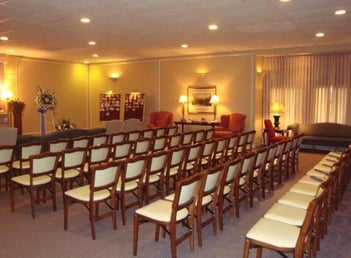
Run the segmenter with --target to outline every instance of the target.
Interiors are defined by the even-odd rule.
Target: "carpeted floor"
[[[111,221],[105,220],[97,223],[97,240],[91,240],[90,227],[87,211],[81,205],[71,206],[69,214],[69,231],[63,231],[63,220],[62,197],[58,194],[58,210],[53,213],[51,203],[37,206],[37,216],[35,220],[31,218],[28,194],[21,195],[18,191],[16,203],[16,209],[14,213],[10,213],[10,201],[9,194],[3,191],[0,194],[0,257],[7,258],[25,257],[29,258],[66,257],[82,257],[86,258],[105,257],[132,257],[133,209],[128,210],[127,225],[122,227],[119,212],[117,217],[118,223],[117,231],[112,230]],[[204,229],[203,248],[195,247],[195,252],[191,254],[187,241],[178,246],[178,257],[200,257],[204,258],[223,257],[232,257],[237,258],[242,257],[242,253],[245,234],[249,229],[282,194],[306,171],[319,161],[322,154],[300,153],[300,173],[288,181],[284,182],[283,186],[268,194],[264,201],[255,200],[254,208],[248,209],[241,207],[241,216],[232,223],[228,218],[228,213],[225,217],[225,228],[223,232],[218,231],[217,236],[213,236],[209,226]],[[351,219],[351,192],[349,187],[338,211],[334,213],[327,237],[321,243],[321,250],[316,257],[335,258],[351,257]],[[170,257],[169,238],[161,239],[158,243],[154,242],[154,227],[149,224],[142,224],[139,234],[138,257],[151,257],[155,258]],[[263,257],[271,258],[280,257],[278,253],[264,250]],[[250,257],[255,257],[255,250],[251,250]]]

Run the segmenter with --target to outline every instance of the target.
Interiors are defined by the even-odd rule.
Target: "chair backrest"
[[[167,144],[167,140],[166,136],[159,136],[161,137],[156,137],[152,139],[152,143],[151,150],[152,152],[157,151],[161,151],[166,149]]]
[[[219,166],[212,167],[202,172],[203,177],[200,188],[199,189],[199,195],[198,193],[199,199],[200,200],[205,196],[211,194],[217,194],[217,189],[220,176],[223,171],[223,166],[221,165],[217,165]]]
[[[240,134],[234,134],[230,136],[229,135],[225,156],[228,159],[235,158],[237,154],[237,150],[239,142]]]
[[[0,145],[9,145],[13,146],[16,145],[17,139],[17,137],[18,129],[14,127],[0,127]]]
[[[121,120],[108,120],[110,121],[105,121],[106,134],[110,135],[111,134],[115,134],[121,132],[123,125],[123,121]]]
[[[168,149],[175,148],[175,147],[179,147],[181,143],[182,138],[182,134],[178,133],[177,134],[169,135],[167,136],[168,140],[167,138]]]
[[[185,179],[180,180],[176,182],[175,192],[172,207],[172,213],[171,218],[174,222],[176,219],[177,211],[190,206],[190,205],[194,204],[195,197],[197,194],[198,189],[201,178],[201,174],[196,174],[192,176]]]
[[[188,145],[192,144],[193,140],[194,134],[193,132],[186,132],[188,133],[183,133],[182,136],[182,143],[180,144],[184,145]]]
[[[124,141],[126,137],[126,134],[122,132],[114,134],[112,134],[110,136],[110,144],[112,144],[119,143]]]
[[[14,146],[5,145],[1,145],[0,148],[0,165],[10,165],[13,159],[14,155]]]
[[[156,133],[155,129],[145,129],[141,131],[141,137],[144,138],[153,138],[155,137],[155,133]]]
[[[96,146],[104,144],[107,144],[108,142],[109,136],[106,134],[99,134],[101,135],[96,135],[92,137],[92,141],[91,144],[92,146]]]
[[[230,115],[228,129],[234,133],[241,133],[244,131],[245,127],[246,115],[238,113],[233,113],[231,114]]]
[[[120,172],[122,167],[122,163],[120,162],[107,162],[109,163],[104,163],[96,165],[92,167],[92,171],[90,183],[90,200],[94,200],[94,192],[101,191],[99,190],[106,189],[111,190],[112,194],[115,192],[117,183],[118,183]]]
[[[147,184],[149,180],[149,176],[154,174],[158,174],[162,179],[165,175],[166,171],[166,167],[168,159],[169,153],[168,151],[161,151],[163,152],[159,152],[151,154],[150,155],[147,161],[147,168],[145,172],[145,182]]]
[[[131,141],[135,141],[141,138],[141,132],[137,130],[133,130],[135,131],[130,131],[126,133],[126,137],[125,140]]]
[[[198,130],[194,132],[194,138],[193,142],[196,143],[203,142],[201,141],[205,140],[205,131],[203,130]]]
[[[79,168],[82,169],[86,160],[87,150],[86,148],[71,148],[73,149],[68,149],[63,151],[62,154],[62,158],[61,167],[63,170],[75,168]]]
[[[122,160],[128,158],[132,157],[131,156],[134,144],[134,142],[132,141],[126,141],[118,143],[112,145],[113,152],[112,155],[112,159],[115,160]]]
[[[214,138],[215,131],[214,128],[209,129],[205,130],[205,140],[210,140]]]
[[[220,187],[222,187],[218,190],[223,191],[225,186],[228,185],[234,184],[236,179],[236,178],[240,178],[240,172],[242,161],[242,159],[234,159],[236,160],[231,160],[225,164],[224,170],[221,178]]]
[[[57,139],[59,140],[55,140],[48,142],[48,151],[51,152],[60,152],[65,150],[69,148],[69,139]]]
[[[170,152],[168,166],[170,168],[178,166],[182,166],[181,165],[184,160],[186,153],[186,147],[182,146],[184,147],[180,147],[172,149]]]
[[[246,182],[248,182],[252,179],[252,175],[254,170],[255,161],[256,157],[256,153],[248,153],[244,155],[242,159],[242,164],[240,174],[240,176],[245,178]]]
[[[85,136],[81,137],[73,138],[72,141],[71,147],[74,148],[80,147],[82,148],[86,148],[90,146],[91,138],[90,136]]]
[[[173,122],[173,114],[172,112],[164,111],[157,111],[155,112],[151,112],[150,115],[150,122],[149,127],[152,128],[162,127],[166,127],[170,126]]]
[[[178,127],[176,126],[170,126],[172,127],[168,127],[167,130],[167,135],[173,135],[178,133]]]
[[[154,129],[156,130],[155,137],[165,136],[167,133],[167,128],[165,127],[161,127]]]
[[[145,170],[147,163],[147,157],[145,156],[139,156],[137,157],[128,159],[124,161],[124,170],[122,174],[122,188],[124,187],[124,183],[129,181],[133,181],[138,180],[139,183],[142,183],[142,180],[141,180],[144,175]]]
[[[223,129],[228,129],[229,125],[229,120],[230,116],[228,115],[221,115],[220,120],[220,124],[219,126]]]
[[[42,151],[43,147],[43,143],[41,142],[34,142],[25,144],[19,146],[19,159],[22,160],[29,160],[29,157],[32,155],[40,154]]]
[[[57,167],[59,155],[58,153],[45,152],[47,153],[43,153],[35,155],[31,155],[29,161],[30,159],[30,172],[29,170],[30,178],[30,183],[32,186],[33,182],[33,177],[44,175],[50,175],[54,174],[57,168]]]
[[[152,144],[152,139],[146,139],[148,138],[144,139],[143,139],[135,141],[134,145],[133,154],[135,156],[146,154],[148,154],[150,152]]]
[[[111,145],[106,144],[102,144],[104,145],[94,146],[89,148],[88,151],[88,161],[89,165],[91,165],[106,162],[109,160],[111,148]]]
[[[252,150],[255,138],[256,132],[255,130],[251,130],[253,131],[248,131],[247,134],[248,134],[246,147],[246,151],[248,151]]]

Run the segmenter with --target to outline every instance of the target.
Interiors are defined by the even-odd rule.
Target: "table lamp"
[[[187,101],[187,96],[185,95],[181,95],[179,98],[179,103],[183,104],[182,105],[182,119],[179,121],[183,122],[186,121],[184,117],[185,109],[185,104]]]
[[[209,102],[214,105],[214,121],[213,119],[214,123],[216,121],[217,105],[219,101],[219,97],[216,95],[211,95],[210,101]]]
[[[270,112],[273,113],[274,123],[275,128],[279,128],[280,121],[280,114],[284,113],[284,105],[280,103],[276,102],[272,104],[270,108]]]

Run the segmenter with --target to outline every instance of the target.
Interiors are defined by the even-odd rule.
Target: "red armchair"
[[[153,129],[151,128],[167,127],[172,126],[173,122],[173,114],[172,112],[164,111],[159,111],[155,112],[151,112],[150,115],[150,121],[148,125],[148,128]]]
[[[228,136],[234,134],[238,134],[243,132],[245,128],[246,115],[237,113],[232,113],[228,115],[222,115],[220,119],[220,124],[219,126],[215,128],[215,137],[223,137]]]
[[[269,119],[265,119],[264,122],[265,130],[267,135],[268,143],[268,144],[272,144],[277,142],[289,139],[291,138],[287,136],[277,135],[276,136],[276,131],[274,127],[273,126],[272,121]]]

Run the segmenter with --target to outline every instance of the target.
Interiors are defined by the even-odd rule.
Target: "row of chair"
[[[255,189],[262,190],[263,197],[265,190],[265,179],[267,175],[271,175],[273,170],[278,169],[278,163],[277,159],[273,154],[272,159],[268,159],[269,154],[273,150],[277,151],[278,143],[273,145],[251,150],[235,157],[204,169],[197,172],[176,182],[175,193],[164,197],[148,204],[136,210],[134,217],[134,235],[133,254],[137,255],[137,248],[139,225],[145,222],[156,223],[156,231],[155,240],[158,241],[159,235],[159,229],[161,228],[170,235],[172,257],[176,257],[176,246],[188,237],[190,241],[190,249],[194,251],[194,236],[192,229],[196,227],[198,241],[198,245],[202,247],[202,228],[207,225],[211,224],[213,236],[217,234],[217,220],[221,231],[224,227],[223,222],[223,217],[225,212],[230,211],[232,221],[235,215],[239,218],[239,208],[240,202],[244,200],[252,206],[252,200]],[[295,166],[299,149],[298,145],[295,149],[290,148],[290,152],[280,154],[286,156],[285,161],[291,160],[291,166]],[[186,223],[190,229],[177,238],[176,233],[176,225],[181,222]],[[300,136],[291,139],[291,142],[301,143]],[[296,146],[293,144],[289,145],[285,142],[278,144],[287,146]],[[181,217],[179,213],[183,214]]]
[[[351,147],[343,153],[330,152],[313,168],[309,171],[282,196],[248,232],[246,235],[243,257],[248,257],[250,248],[257,247],[257,257],[261,257],[263,247],[281,252],[292,252],[294,257],[309,257],[316,256],[320,246],[320,241],[327,233],[327,226],[330,222],[332,212],[337,209],[350,178]]]

